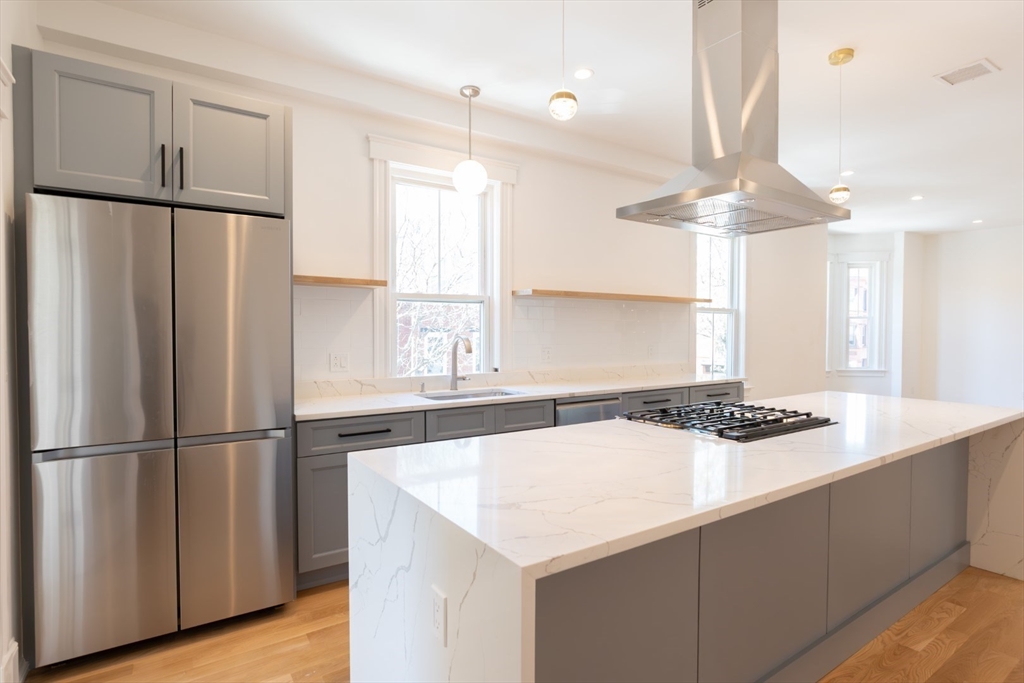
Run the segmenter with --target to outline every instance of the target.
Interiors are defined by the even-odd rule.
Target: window
[[[857,255],[835,256],[829,265],[828,293],[829,297],[828,345],[829,369],[833,367],[840,371],[880,371],[884,369],[884,344],[885,260],[868,260]]]
[[[451,343],[457,334],[469,338],[473,346],[473,354],[460,353],[458,373],[478,373],[489,367],[491,336],[491,310],[488,226],[491,222],[492,191],[488,190],[479,196],[463,197],[456,192],[447,176],[393,164],[391,169],[392,323],[391,373],[396,376],[413,376],[449,373]]]
[[[699,303],[696,313],[696,370],[699,378],[710,378],[733,375],[736,371],[738,311],[736,279],[738,275],[736,266],[738,245],[738,240],[698,234],[696,240],[697,298],[712,298],[711,304]]]

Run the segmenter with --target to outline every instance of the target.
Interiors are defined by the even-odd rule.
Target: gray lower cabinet
[[[298,562],[299,574],[348,562],[348,528],[347,453],[336,453],[297,459],[298,501]]]
[[[966,541],[968,453],[968,439],[962,439],[912,456],[912,479],[910,537],[910,573],[914,574],[925,569],[946,556]]]
[[[540,683],[578,681],[584,682],[653,681],[689,683],[697,680],[698,586],[700,531],[692,530],[539,579],[536,588],[536,680]]]
[[[495,420],[495,433],[501,433],[543,428],[554,426],[555,404],[553,400],[499,404],[494,406]]]
[[[911,480],[911,458],[906,458],[831,484],[829,533],[828,630],[833,630],[862,609],[894,589],[910,576]]]
[[[170,169],[172,149],[172,81],[34,50],[32,54],[34,181],[36,186],[151,199],[171,200]]]
[[[707,401],[725,401],[730,402],[742,401],[743,397],[743,383],[731,383],[729,384],[689,387],[689,403],[697,403]]]
[[[719,521],[701,528],[700,553],[699,681],[735,683],[760,679],[826,633],[829,489],[825,486]]]
[[[426,411],[426,442],[472,437],[493,434],[495,430],[495,413],[493,405]]]
[[[175,82],[173,91],[174,185],[174,198],[176,202],[275,214],[284,214],[285,123],[283,106]]]
[[[660,408],[670,406],[686,404],[689,399],[689,390],[685,388],[678,388],[674,389],[626,393],[622,395],[623,411],[631,411]]]
[[[297,427],[297,454],[299,458],[338,452],[397,446],[423,442],[425,437],[424,412],[414,412],[316,421],[299,423]]]

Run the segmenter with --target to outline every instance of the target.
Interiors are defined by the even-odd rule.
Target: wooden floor
[[[35,671],[28,678],[29,683],[73,682],[154,683],[165,681],[243,681],[302,682],[349,681],[348,615],[348,583],[341,583],[301,592],[298,600],[281,608],[191,630]],[[823,679],[829,683],[911,681],[999,683],[1024,683],[1024,583],[972,568],[965,571]]]

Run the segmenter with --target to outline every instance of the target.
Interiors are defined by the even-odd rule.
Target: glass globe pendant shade
[[[850,188],[842,184],[836,184],[830,191],[828,197],[835,204],[843,204],[850,198],[851,194]]]
[[[460,194],[467,195],[479,195],[486,187],[488,180],[487,172],[482,164],[472,159],[466,159],[459,163],[454,170],[452,180],[456,189]]]
[[[557,121],[567,121],[573,118],[577,112],[578,108],[578,102],[576,97],[573,92],[564,89],[555,92],[549,100],[549,112]]]

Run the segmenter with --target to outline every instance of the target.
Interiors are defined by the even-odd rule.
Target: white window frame
[[[389,230],[388,323],[390,327],[388,354],[388,371],[390,376],[398,376],[398,352],[396,334],[398,302],[403,301],[482,304],[480,349],[474,348],[474,355],[479,354],[481,372],[489,371],[491,364],[495,324],[492,301],[495,297],[494,279],[495,265],[490,257],[496,224],[497,184],[491,181],[480,197],[480,241],[479,250],[481,295],[461,295],[397,292],[397,242],[395,218],[396,185],[400,183],[455,191],[451,178],[451,174],[393,162],[389,167],[388,181],[390,206],[389,211]]]
[[[367,138],[373,171],[373,279],[388,281],[389,287],[375,287],[373,297],[374,325],[373,329],[374,377],[393,377],[391,357],[397,357],[394,317],[390,288],[393,284],[392,227],[392,188],[390,176],[393,168],[411,167],[440,178],[449,180],[456,165],[466,158],[464,152],[444,149],[377,135],[369,134]],[[512,210],[518,175],[518,165],[474,155],[475,159],[485,166],[489,178],[491,230],[489,252],[492,275],[489,358],[488,365],[481,366],[485,372],[510,364],[512,355],[512,331],[511,327],[512,295],[511,277],[513,262],[511,235],[514,228]]]
[[[828,290],[829,295],[828,312],[826,373],[834,372],[840,376],[885,376],[887,372],[887,277],[889,254],[882,252],[830,254],[828,272]],[[870,269],[871,289],[868,323],[869,329],[869,366],[865,368],[850,367],[848,341],[850,320],[849,309],[849,272],[851,268],[866,268]]]
[[[727,314],[729,318],[729,351],[726,360],[726,377],[739,376],[741,365],[741,328],[742,324],[740,295],[742,283],[741,264],[742,238],[717,238],[730,240],[730,307],[713,307],[708,304],[699,304],[695,306],[691,323],[694,331],[692,336],[693,344],[694,372],[700,376],[699,370],[696,366],[697,353],[696,344],[697,331],[696,320],[701,313],[712,313]],[[697,240],[700,234],[695,234],[692,244],[695,291],[697,279],[696,265],[697,261]]]

